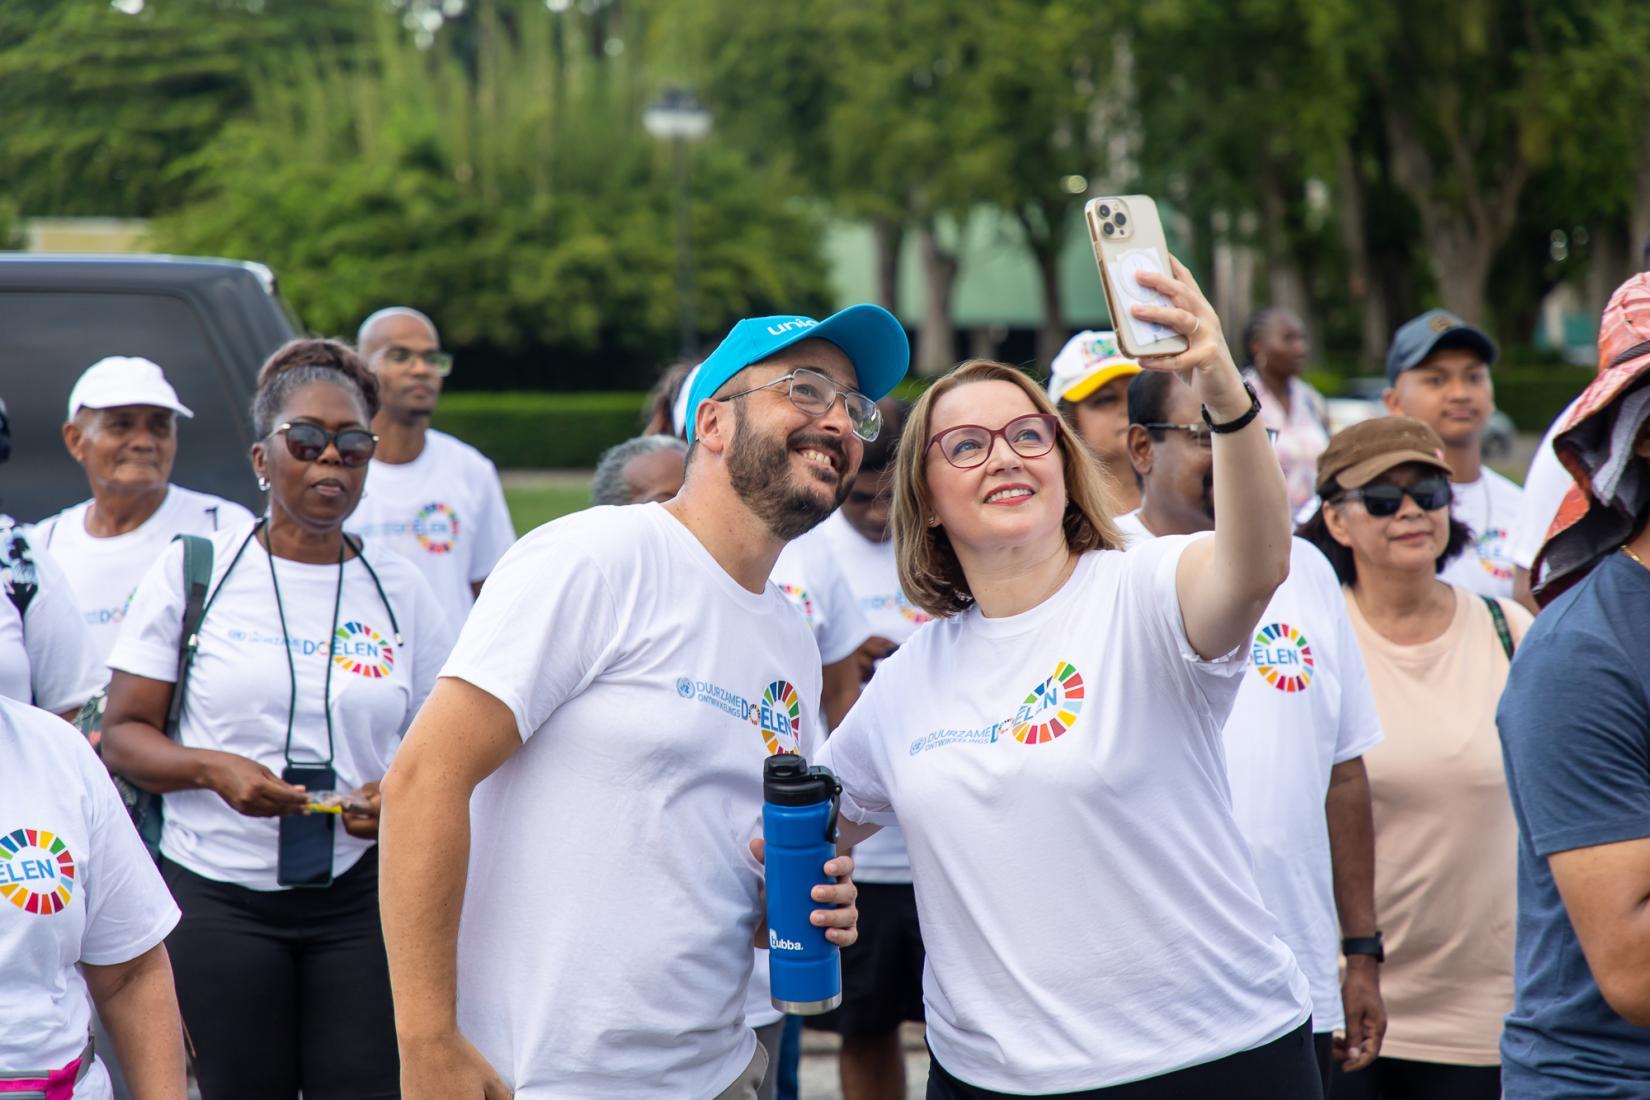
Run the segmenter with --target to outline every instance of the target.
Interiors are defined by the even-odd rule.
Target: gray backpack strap
[[[176,677],[168,710],[165,732],[175,740],[189,673],[199,645],[199,630],[203,619],[213,564],[213,545],[207,538],[193,535],[178,535],[177,540],[183,543],[184,607]]]
[[[1505,614],[1498,599],[1488,596],[1482,596],[1490,614],[1503,651],[1510,663],[1514,655],[1515,646]]]

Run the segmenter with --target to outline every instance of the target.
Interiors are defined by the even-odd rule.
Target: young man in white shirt
[[[100,684],[109,678],[104,663],[117,639],[133,591],[152,563],[178,534],[209,536],[251,521],[251,512],[234,502],[169,483],[178,448],[177,418],[192,418],[157,363],[139,357],[108,357],[88,367],[72,389],[62,433],[67,450],[85,470],[92,497],[37,523],[33,531],[33,542],[53,555],[68,575],[90,634]]]
[[[769,578],[782,547],[837,508],[881,419],[874,405],[905,373],[910,354],[903,328],[886,310],[862,304],[823,321],[790,315],[741,320],[695,376],[688,406],[690,461],[684,490],[668,503],[593,509],[544,525],[508,552],[481,595],[443,673],[384,781],[382,904],[407,1100],[546,1099],[565,1096],[754,1098],[767,1062],[743,1016],[757,916],[762,763],[775,751],[811,751],[820,739],[818,651],[813,638]],[[855,940],[851,859],[836,857],[823,870],[845,881],[813,889],[814,919],[839,946]]]
[[[1419,419],[1435,430],[1446,445],[1444,457],[1453,471],[1454,502],[1451,513],[1473,530],[1474,543],[1440,573],[1441,579],[1489,597],[1513,598],[1515,566],[1513,544],[1522,495],[1518,485],[1483,465],[1482,436],[1495,406],[1490,369],[1498,356],[1497,346],[1486,334],[1445,310],[1434,309],[1408,321],[1395,332],[1386,360],[1388,387],[1382,399],[1390,413]]]
[[[1374,905],[1374,846],[1370,796],[1362,755],[1381,741],[1379,720],[1336,576],[1320,552],[1299,538],[1292,539],[1291,570],[1260,619],[1241,687],[1223,731],[1234,812],[1250,849],[1261,895],[1312,986],[1314,1043],[1327,1090],[1332,1059],[1353,1071],[1368,1065],[1379,1051],[1386,1021],[1377,969],[1381,957]],[[1193,534],[1214,529],[1211,437],[1192,390],[1167,373],[1151,372],[1138,376],[1129,387],[1129,454],[1142,486],[1142,506],[1115,521],[1131,547],[1160,536]],[[1345,978],[1336,981],[1344,945]]]
[[[362,500],[345,529],[389,547],[412,561],[427,578],[454,628],[462,624],[489,572],[516,538],[495,466],[476,449],[429,426],[445,379],[452,369],[453,356],[442,350],[435,323],[417,310],[396,306],[377,311],[362,323],[356,340],[359,353],[378,378],[380,408],[372,423],[379,438]]]

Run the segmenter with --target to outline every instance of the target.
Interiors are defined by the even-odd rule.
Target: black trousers
[[[1190,1100],[1197,1097],[1224,1100],[1316,1100],[1323,1095],[1314,1051],[1310,1020],[1293,1031],[1261,1047],[1150,1079],[1104,1088],[1064,1094],[1047,1094],[1044,1100]],[[948,1074],[936,1059],[931,1059],[926,1100],[1011,1100],[1011,1095],[973,1087]]]
[[[295,1100],[301,1090],[304,1100],[392,1100],[399,1095],[399,1068],[386,956],[377,912],[378,849],[373,848],[328,888],[256,891],[203,878],[167,860],[162,863],[163,875],[183,915],[167,942],[184,1023],[193,1048],[203,1100]]]
[[[1331,1091],[1332,1100],[1501,1100],[1500,1066],[1472,1066],[1414,1061],[1380,1056],[1366,1069],[1351,1073],[1336,1070]]]

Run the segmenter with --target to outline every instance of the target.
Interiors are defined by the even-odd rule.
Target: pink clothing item
[[[1255,387],[1261,406],[1260,418],[1264,427],[1277,433],[1275,449],[1284,473],[1292,512],[1298,511],[1315,498],[1318,458],[1328,446],[1327,409],[1324,398],[1311,386],[1298,378],[1289,381],[1289,409],[1285,411],[1282,401],[1263,384],[1257,372],[1249,369],[1244,375]]]
[[[42,1077],[19,1079],[0,1079],[0,1094],[20,1094],[43,1095],[44,1100],[72,1100],[83,1064],[90,1066],[87,1058],[83,1056],[73,1060],[67,1065]]]

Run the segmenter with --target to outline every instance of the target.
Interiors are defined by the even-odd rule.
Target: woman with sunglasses
[[[1496,1100],[1500,1095],[1499,1046],[1503,1017],[1512,1006],[1517,838],[1494,717],[1514,648],[1532,617],[1511,600],[1493,600],[1441,581],[1437,575],[1471,540],[1471,532],[1451,515],[1451,475],[1438,434],[1417,419],[1386,417],[1360,423],[1336,435],[1319,459],[1317,488],[1324,505],[1298,532],[1325,552],[1339,576],[1383,727],[1384,743],[1364,755],[1371,793],[1377,858],[1375,897],[1386,957],[1381,982],[1390,1021],[1381,1055],[1366,1070],[1335,1075],[1334,1099]]]
[[[1258,420],[1258,404],[1232,363],[1215,313],[1183,266],[1173,263],[1174,277],[1139,275],[1171,304],[1133,307],[1135,317],[1167,325],[1189,339],[1187,352],[1140,365],[1179,373],[1212,425],[1217,524],[1212,536],[1164,537],[1125,554],[1108,510],[1107,483],[1090,451],[1060,419],[1042,388],[1008,365],[974,360],[938,380],[914,406],[896,458],[894,529],[902,590],[935,618],[886,660],[819,756],[842,781],[843,843],[856,843],[881,825],[901,825],[908,844],[926,959],[924,989],[932,1100],[1028,1095],[1094,1098],[1220,1097],[1224,1100],[1316,1100],[1322,1093],[1313,1053],[1308,984],[1261,901],[1227,793],[1221,739],[1258,617],[1289,569],[1289,509],[1282,474]]]
[[[262,518],[211,537],[212,565],[175,730],[168,731],[168,709],[179,675],[185,595],[184,547],[174,543],[139,584],[110,661],[113,672],[105,721],[105,760],[113,770],[165,798],[160,868],[184,915],[167,942],[204,1100],[360,1100],[398,1095],[398,1064],[385,953],[377,913],[378,784],[450,647],[451,633],[432,592],[413,566],[393,554],[364,548],[341,528],[360,497],[375,439],[368,427],[376,404],[376,382],[352,350],[337,341],[301,340],[284,346],[263,366],[252,404],[252,466],[270,500]]]

